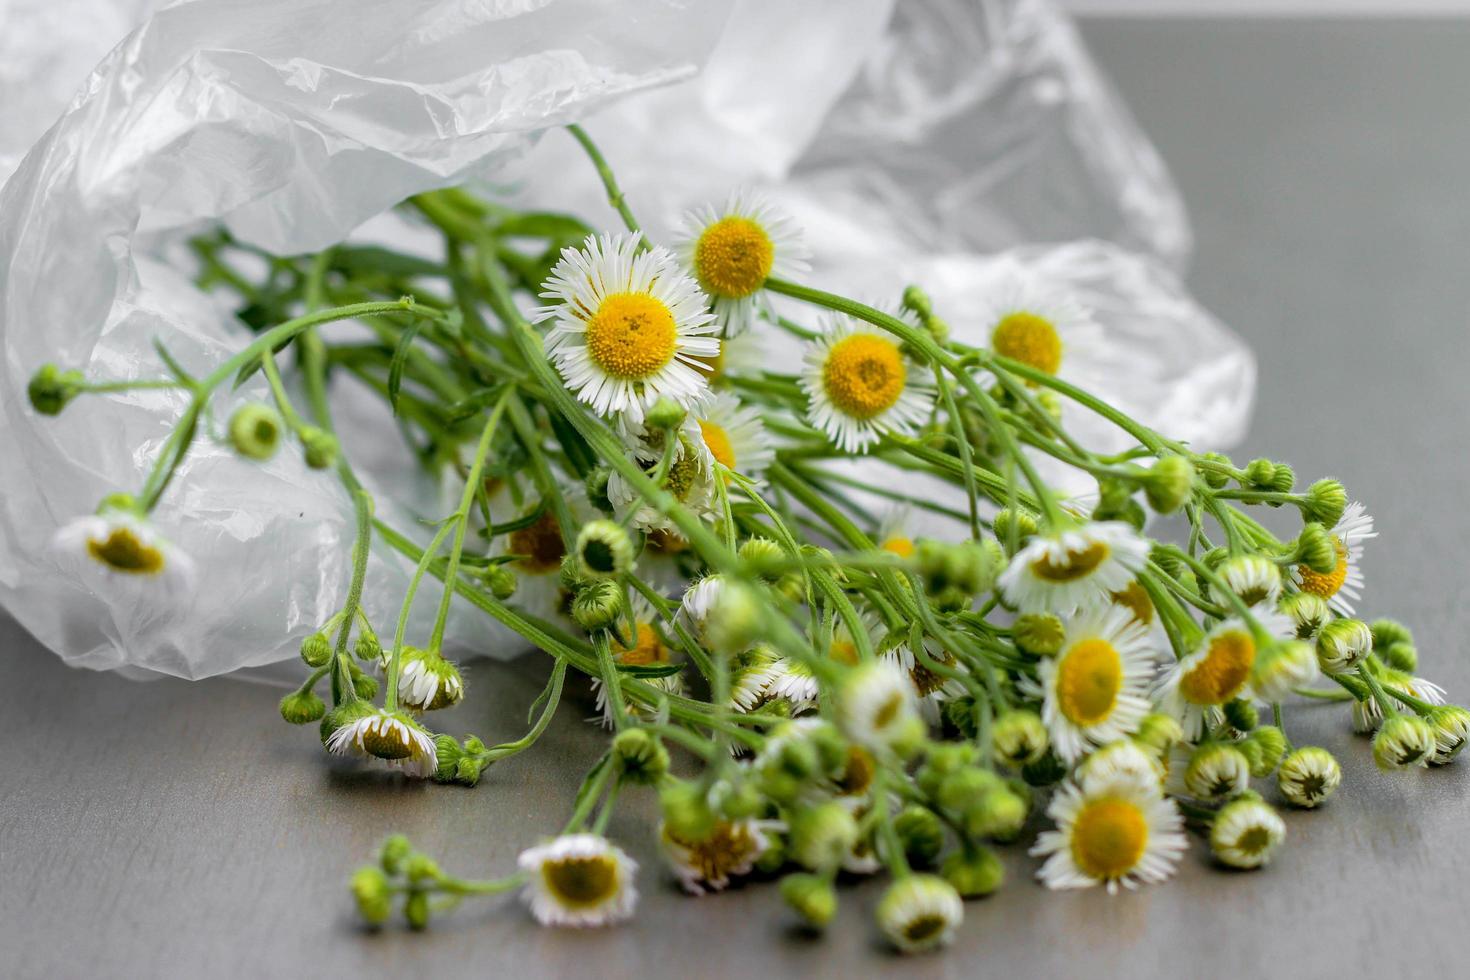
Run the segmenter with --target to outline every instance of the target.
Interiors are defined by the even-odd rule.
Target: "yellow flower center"
[[[755,837],[744,824],[719,820],[707,837],[697,841],[690,841],[678,836],[665,827],[663,833],[666,839],[677,845],[684,851],[683,860],[703,881],[714,882],[727,880],[732,874],[743,873],[759,855],[759,848]]]
[[[618,889],[616,860],[607,854],[583,857],[571,857],[547,862],[540,868],[544,884],[561,904],[575,908],[595,907],[613,897]]]
[[[688,541],[676,532],[664,529],[655,529],[649,533],[646,546],[656,553],[672,555],[687,551],[689,547]]]
[[[1055,374],[1060,366],[1063,351],[1060,336],[1051,321],[1030,312],[1017,311],[1005,315],[996,326],[992,335],[992,348],[997,354],[1023,363],[1049,374]]]
[[[915,546],[911,538],[900,536],[895,536],[885,540],[880,544],[881,549],[902,557],[912,557],[915,551]]]
[[[638,622],[636,629],[636,638],[632,647],[626,647],[616,643],[615,658],[624,665],[643,666],[668,662],[668,652],[662,643],[655,629],[650,623]]]
[[[706,445],[714,459],[725,467],[734,470],[736,465],[736,457],[728,434],[724,428],[712,422],[705,420],[699,420],[699,426]]]
[[[857,664],[859,658],[855,644],[850,639],[834,639],[830,648],[830,654],[831,659],[850,666]]]
[[[673,314],[665,304],[646,292],[614,293],[605,297],[586,326],[586,348],[591,359],[607,374],[622,380],[643,380],[656,373],[672,360],[676,348],[677,330]]]
[[[1337,563],[1332,572],[1325,574],[1314,572],[1304,564],[1298,567],[1301,591],[1312,593],[1324,599],[1330,599],[1335,596],[1345,582],[1348,570],[1348,551],[1341,539],[1335,536],[1333,540],[1337,555]]]
[[[1031,563],[1031,570],[1039,578],[1047,582],[1062,583],[1079,580],[1093,573],[1110,556],[1110,549],[1104,541],[1092,541],[1079,551],[1066,551],[1058,555],[1049,552]]]
[[[1203,705],[1221,704],[1234,698],[1244,686],[1255,662],[1256,650],[1253,638],[1245,630],[1230,630],[1211,638],[1206,656],[1180,679],[1180,691],[1183,697],[1192,704]]]
[[[861,795],[871,786],[876,769],[876,762],[872,754],[862,747],[854,745],[848,748],[846,764],[842,776],[835,781],[840,795],[849,796]]]
[[[709,225],[700,236],[695,247],[693,265],[700,285],[713,296],[727,298],[743,298],[758,290],[769,275],[773,266],[774,248],[770,237],[760,225],[746,217],[728,216]]]
[[[902,357],[897,346],[884,338],[869,334],[854,334],[837,341],[828,352],[823,369],[823,388],[835,407],[846,415],[862,420],[872,419],[892,407],[898,400],[904,389],[907,373]]]
[[[89,539],[87,543],[89,553],[95,559],[118,571],[134,574],[155,574],[162,571],[165,563],[163,553],[157,548],[143,543],[131,528],[119,527],[112,529],[106,540]]]
[[[1073,859],[1083,873],[1095,879],[1109,879],[1121,877],[1137,866],[1145,851],[1148,838],[1148,825],[1145,816],[1136,805],[1123,799],[1105,798],[1089,803],[1080,811],[1073,826],[1070,844]]]
[[[547,507],[532,525],[512,531],[509,540],[509,553],[522,556],[518,564],[526,572],[539,575],[558,570],[566,551],[559,525],[553,513]]]
[[[1065,652],[1058,663],[1056,685],[1059,709],[1067,719],[1079,726],[1090,726],[1105,721],[1112,712],[1122,685],[1123,677],[1122,658],[1112,644],[1100,638],[1092,638],[1078,642]]]
[[[880,731],[886,728],[896,720],[899,715],[903,705],[903,696],[895,691],[880,707],[873,717],[873,729]]]
[[[1154,614],[1152,603],[1145,589],[1135,580],[1122,590],[1111,594],[1113,603],[1126,608],[1132,613],[1132,618],[1141,625],[1147,626],[1152,623]]]

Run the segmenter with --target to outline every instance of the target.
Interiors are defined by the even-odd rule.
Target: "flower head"
[[[741,403],[733,394],[721,391],[692,413],[691,425],[697,430],[700,445],[711,460],[745,477],[759,481],[774,458],[774,449],[758,411]]]
[[[1026,612],[1053,612],[1064,616],[1082,608],[1111,602],[1113,594],[1127,588],[1146,561],[1148,546],[1132,527],[1122,522],[1092,522],[1075,528],[1036,535],[1016,554],[999,579],[999,586],[1007,602]]]
[[[359,716],[338,728],[327,739],[326,748],[334,754],[377,757],[417,778],[427,778],[434,775],[438,765],[436,744],[433,736],[404,713],[380,709]]]
[[[1280,569],[1274,562],[1256,555],[1242,555],[1227,560],[1218,568],[1218,573],[1230,590],[1247,606],[1273,607],[1282,589],[1282,579]]]
[[[1314,594],[1328,601],[1332,608],[1349,617],[1353,614],[1353,605],[1361,596],[1364,580],[1361,568],[1364,541],[1377,536],[1373,519],[1358,501],[1347,506],[1341,518],[1332,529],[1331,536],[1338,558],[1334,569],[1326,574],[1313,571],[1305,565],[1297,565],[1292,575],[1301,592]]]
[[[398,693],[400,702],[408,707],[423,710],[437,710],[458,703],[463,697],[464,687],[459,668],[436,651],[405,646],[401,656]]]
[[[116,593],[122,590],[147,602],[148,607],[163,609],[185,600],[193,591],[196,579],[195,564],[191,557],[164,539],[146,518],[128,508],[104,506],[97,514],[72,520],[58,530],[51,541],[51,553],[59,564],[72,571],[92,589],[101,593]]]
[[[1195,738],[1208,722],[1219,717],[1222,705],[1247,691],[1256,659],[1256,642],[1251,630],[1240,621],[1230,619],[1222,622],[1207,634],[1201,647],[1168,669],[1160,680],[1155,695],[1162,708],[1179,719],[1187,735]]]
[[[686,891],[696,895],[704,894],[706,890],[720,891],[727,887],[731,879],[749,874],[770,844],[756,821],[747,819],[738,821],[718,820],[709,834],[698,840],[685,840],[666,825],[660,825],[659,837],[664,852],[676,876]]]
[[[1062,374],[1066,355],[1098,346],[1102,331],[1089,312],[1064,291],[1042,285],[1017,271],[1009,275],[994,289],[988,307],[980,312],[979,318],[988,332],[988,345],[996,353],[1048,374]]]
[[[963,902],[955,888],[943,878],[926,874],[912,874],[893,883],[884,895],[877,909],[877,921],[884,935],[901,951],[907,953],[925,952],[949,945],[964,916]]]
[[[519,868],[528,875],[523,897],[536,919],[544,925],[591,927],[614,923],[631,917],[638,895],[633,880],[638,866],[626,853],[599,835],[588,833],[564,835],[522,852],[518,860]]]
[[[1079,615],[1067,622],[1065,644],[1055,656],[1042,660],[1038,668],[1039,692],[1043,700],[1042,715],[1056,753],[1067,762],[1076,761],[1091,748],[1124,737],[1136,730],[1149,711],[1148,686],[1153,669],[1153,656],[1147,641],[1147,633],[1124,607],[1106,606]]]
[[[930,375],[923,367],[911,361],[893,338],[874,327],[863,326],[844,315],[831,315],[825,320],[823,334],[809,345],[800,384],[808,396],[808,420],[842,450],[851,453],[865,452],[886,432],[911,433],[928,418],[933,404]]]
[[[1251,869],[1265,865],[1285,838],[1286,830],[1285,823],[1272,807],[1252,793],[1227,803],[1215,816],[1210,833],[1210,844],[1212,852],[1221,862],[1234,868]]]
[[[1285,798],[1294,805],[1305,808],[1315,808],[1327,800],[1339,786],[1342,778],[1340,766],[1336,760],[1326,749],[1308,746],[1293,751],[1282,761],[1277,775],[1278,787]]]
[[[733,191],[724,206],[719,209],[706,205],[685,214],[680,238],[676,241],[676,250],[711,301],[716,320],[724,336],[731,337],[744,332],[765,303],[762,289],[769,276],[787,277],[807,271],[809,254],[793,221],[783,212],[752,191]]]
[[[871,661],[854,668],[843,680],[841,691],[841,724],[846,735],[856,743],[870,748],[890,745],[910,737],[915,729],[922,726],[917,710],[917,701],[910,679],[893,665]]]
[[[1057,823],[1057,829],[1043,832],[1030,853],[1048,858],[1037,875],[1050,889],[1083,888],[1103,884],[1114,893],[1119,884],[1132,889],[1140,883],[1155,883],[1168,879],[1188,846],[1179,812],[1173,801],[1129,778],[1111,782],[1101,781],[1085,787],[1067,782],[1054,797],[1046,813]]]
[[[640,252],[640,236],[630,233],[614,236],[589,237],[582,248],[565,248],[540,294],[557,303],[539,310],[537,320],[556,320],[547,337],[547,350],[572,392],[603,416],[627,412],[637,417],[662,396],[689,408],[708,394],[707,378],[698,368],[698,358],[714,359],[719,350],[714,317],[706,311],[706,298],[694,281],[680,271],[674,255],[660,246]]]

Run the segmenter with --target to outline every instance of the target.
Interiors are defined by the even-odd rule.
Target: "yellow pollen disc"
[[[903,702],[902,696],[895,692],[879,709],[873,716],[873,727],[878,730],[884,729],[896,719],[901,709]]]
[[[1056,687],[1059,709],[1068,720],[1079,726],[1091,726],[1104,721],[1111,715],[1123,682],[1123,665],[1121,657],[1112,644],[1100,638],[1091,638],[1079,642],[1063,653],[1057,665]]]
[[[1033,313],[1018,311],[1007,314],[996,326],[992,335],[992,348],[997,354],[1021,362],[1046,373],[1055,374],[1060,366],[1063,350],[1059,335],[1051,322]]]
[[[862,794],[871,786],[875,773],[876,763],[872,754],[862,747],[854,745],[848,748],[846,765],[842,775],[836,782],[840,795],[853,796]]]
[[[676,348],[677,330],[673,314],[665,304],[647,293],[631,292],[607,295],[586,325],[586,349],[592,360],[607,374],[622,380],[642,380],[656,373],[672,360]]]
[[[1136,580],[1122,590],[1111,594],[1111,598],[1114,603],[1130,610],[1135,621],[1145,626],[1152,624],[1154,613],[1152,603],[1146,591]]]
[[[1047,582],[1062,583],[1079,580],[1093,573],[1110,556],[1110,549],[1104,541],[1093,541],[1082,550],[1065,552],[1060,556],[1047,554],[1031,563],[1031,570],[1039,578]]]
[[[850,666],[858,662],[857,648],[851,640],[834,640],[830,648],[830,654],[831,659]]]
[[[559,525],[549,507],[528,527],[518,529],[510,534],[508,549],[511,554],[523,556],[518,564],[521,569],[532,574],[546,574],[559,569],[566,552]]]
[[[914,542],[909,538],[900,536],[887,539],[881,543],[880,548],[901,557],[912,557],[915,550]]]
[[[649,533],[647,540],[647,546],[657,553],[666,554],[677,554],[688,550],[689,545],[687,540],[675,532],[664,529],[655,529]]]
[[[854,334],[837,341],[828,352],[823,368],[823,388],[835,407],[846,415],[862,420],[869,420],[885,412],[897,402],[905,387],[907,371],[897,346],[884,338],[869,334]]]
[[[1180,679],[1180,692],[1188,702],[1199,705],[1221,704],[1234,698],[1244,686],[1250,675],[1256,656],[1255,642],[1250,634],[1242,630],[1231,630],[1218,635],[1211,640],[1205,657]]]
[[[1301,591],[1315,594],[1324,599],[1330,599],[1335,596],[1345,582],[1348,570],[1348,552],[1341,539],[1334,536],[1333,540],[1338,558],[1337,563],[1332,572],[1325,574],[1314,572],[1304,564],[1298,567]]]
[[[615,657],[622,665],[645,666],[668,662],[668,653],[651,624],[641,622],[637,623],[637,633],[634,647],[625,647],[620,644],[615,644]]]
[[[772,270],[775,249],[769,235],[754,221],[740,216],[728,216],[709,225],[700,236],[695,247],[693,263],[696,275],[704,290],[716,297],[737,299],[751,295],[761,287]]]
[[[744,824],[733,824],[727,821],[719,821],[705,838],[697,841],[684,840],[665,827],[662,835],[686,851],[684,859],[704,881],[718,881],[728,878],[757,857],[757,845],[754,837]]]
[[[911,680],[918,694],[922,697],[926,697],[938,691],[943,687],[947,680],[945,676],[927,667],[916,658],[913,666],[909,672]],[[955,662],[953,655],[946,650],[932,658],[947,666],[953,666]]]
[[[1073,859],[1081,871],[1092,878],[1109,879],[1121,877],[1137,866],[1145,851],[1148,838],[1148,825],[1145,816],[1137,806],[1125,800],[1108,798],[1087,804],[1078,815],[1073,826],[1070,846]]]
[[[699,420],[699,426],[706,445],[715,460],[729,469],[734,470],[736,465],[736,457],[728,434],[725,429],[715,423],[704,420]]]
[[[113,529],[105,540],[89,539],[87,543],[89,552],[93,558],[118,571],[134,574],[155,574],[162,571],[165,563],[163,553],[157,548],[143,543],[131,528],[121,527]]]
[[[564,905],[576,908],[596,906],[614,896],[618,888],[616,862],[611,856],[598,856],[566,858],[545,863],[541,871],[546,888]]]
[[[694,486],[699,473],[699,463],[692,448],[686,444],[682,455],[669,468],[665,483],[666,488],[678,501],[684,501]]]

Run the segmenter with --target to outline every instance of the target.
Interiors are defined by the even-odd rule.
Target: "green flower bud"
[[[766,800],[753,780],[742,779],[730,786],[719,796],[718,811],[725,818],[733,822],[756,817],[763,813],[766,807]]]
[[[911,311],[921,320],[933,315],[932,304],[928,295],[921,287],[911,284],[906,287],[902,293],[901,304],[907,310]]]
[[[1227,799],[1240,793],[1249,787],[1250,769],[1249,759],[1236,745],[1217,742],[1203,744],[1192,754],[1184,774],[1184,786],[1191,796],[1203,800]]]
[[[377,698],[379,690],[378,680],[364,672],[353,662],[349,661],[352,685],[357,697],[366,701],[371,701]]]
[[[333,655],[333,649],[331,641],[326,633],[318,631],[311,634],[304,638],[300,647],[300,654],[303,661],[312,668],[319,668],[326,665]]]
[[[1395,670],[1407,673],[1414,673],[1418,666],[1417,648],[1410,643],[1396,642],[1389,645],[1381,651],[1381,655],[1386,665]]]
[[[278,448],[282,434],[283,424],[280,415],[270,406],[260,403],[246,403],[233,413],[228,424],[228,437],[231,445],[240,455],[257,460],[268,460]]]
[[[790,853],[795,860],[810,870],[823,871],[836,867],[857,843],[859,836],[858,826],[850,810],[840,803],[833,801],[798,809],[789,820]]]
[[[1211,851],[1217,859],[1228,866],[1244,869],[1256,868],[1266,864],[1284,839],[1286,831],[1284,823],[1274,809],[1257,794],[1251,792],[1229,802],[1216,814],[1210,829]]]
[[[1038,526],[1035,515],[1023,510],[1013,510],[1009,508],[1003,508],[996,513],[992,522],[992,527],[997,540],[1006,548],[1010,548],[1010,537],[1014,523],[1017,548],[1023,547],[1029,538],[1037,534]]]
[[[923,581],[926,593],[945,611],[956,611],[968,605],[972,597],[991,588],[999,571],[999,555],[993,550],[973,541],[950,543],[924,538],[917,543],[914,555],[915,567]]]
[[[1271,702],[1284,701],[1294,688],[1312,683],[1317,679],[1319,666],[1316,651],[1312,644],[1296,640],[1285,640],[1272,643],[1259,649],[1251,675],[1252,688],[1260,698]]]
[[[1430,760],[1430,765],[1439,766],[1451,763],[1460,753],[1470,738],[1470,710],[1457,705],[1443,705],[1432,708],[1425,719],[1432,726],[1436,741],[1436,749]]]
[[[383,658],[383,651],[377,636],[368,630],[364,629],[358,633],[354,645],[354,653],[357,659],[364,662],[381,662]]]
[[[1149,504],[1157,513],[1166,514],[1176,511],[1190,499],[1194,476],[1194,469],[1186,457],[1175,455],[1161,458],[1153,465],[1143,479],[1144,492]]]
[[[1381,618],[1374,621],[1371,625],[1374,649],[1384,648],[1394,643],[1402,643],[1413,644],[1412,634],[1408,627],[1398,621],[1387,618]]]
[[[1305,518],[1329,528],[1334,527],[1341,519],[1348,502],[1348,495],[1342,483],[1336,479],[1324,478],[1313,483],[1307,490],[1303,513]]]
[[[939,708],[942,722],[947,728],[959,733],[965,739],[974,739],[978,733],[977,720],[975,712],[975,698],[968,696],[957,696],[940,701]]]
[[[376,709],[373,704],[360,700],[345,702],[325,714],[318,729],[323,746],[337,730],[362,718],[375,713]]]
[[[716,824],[718,818],[709,804],[706,792],[698,784],[684,781],[675,781],[667,784],[661,789],[659,796],[660,806],[665,828],[678,839],[689,841],[702,841],[708,838]]]
[[[780,881],[780,893],[783,900],[808,926],[819,929],[825,927],[834,917],[838,903],[837,895],[831,883],[823,876],[805,873],[794,873],[786,876]]]
[[[306,724],[322,719],[326,713],[326,706],[322,699],[310,690],[298,690],[282,698],[279,707],[283,719],[289,723],[297,725]]]
[[[428,893],[421,891],[411,891],[405,900],[404,911],[406,921],[410,928],[416,930],[421,930],[427,927],[430,917],[430,906]]]
[[[1018,616],[1012,627],[1012,636],[1017,645],[1026,652],[1041,656],[1052,656],[1060,651],[1065,640],[1065,628],[1060,618],[1050,613],[1031,613]]]
[[[504,563],[497,563],[487,567],[483,574],[487,586],[494,597],[502,602],[510,599],[516,593],[518,586],[518,579],[514,572]]]
[[[927,795],[932,797],[936,795],[940,785],[948,775],[961,771],[975,764],[978,759],[978,751],[974,745],[967,743],[936,743],[930,747],[926,760],[918,772],[916,778],[920,789]]]
[[[1399,714],[1385,718],[1373,740],[1373,755],[1375,762],[1382,771],[1391,771],[1427,765],[1439,749],[1434,728],[1426,721],[1416,716]]]
[[[1275,476],[1276,466],[1272,461],[1264,458],[1258,458],[1251,461],[1244,470],[1245,483],[1258,490],[1270,490]]]
[[[1157,758],[1161,758],[1176,744],[1184,740],[1184,733],[1180,723],[1173,715],[1155,712],[1147,715],[1141,721],[1138,729],[1132,737],[1133,741],[1151,750]]]
[[[577,594],[586,586],[587,580],[582,576],[577,558],[574,554],[567,554],[561,561],[558,571],[558,585],[568,593]]]
[[[773,832],[766,832],[767,846],[757,859],[755,865],[757,872],[764,875],[773,875],[781,871],[787,865],[787,848],[784,838]]]
[[[481,777],[484,767],[488,764],[486,760],[479,757],[466,755],[458,760],[455,766],[453,780],[455,782],[468,787],[474,787]]]
[[[305,459],[308,466],[315,469],[325,469],[334,466],[341,448],[335,436],[323,429],[313,426],[307,426],[300,429],[299,436],[303,446]]]
[[[610,470],[605,467],[598,467],[589,472],[584,482],[584,489],[589,502],[597,511],[611,516],[615,509],[608,496],[608,486],[610,478]]]
[[[645,425],[651,429],[660,430],[673,430],[682,425],[687,415],[687,410],[677,402],[665,396],[660,398],[647,411],[644,418]]]
[[[388,837],[381,847],[379,857],[380,865],[385,873],[391,876],[396,876],[403,870],[404,864],[413,852],[412,845],[406,837],[400,834],[395,834]]]
[[[1284,733],[1278,728],[1272,725],[1262,725],[1252,731],[1246,742],[1254,746],[1258,751],[1251,756],[1251,775],[1256,778],[1263,778],[1275,771],[1286,751],[1287,743]]]
[[[1372,634],[1367,624],[1355,619],[1335,619],[1322,626],[1316,638],[1316,651],[1319,665],[1325,673],[1342,673],[1353,669],[1372,651]]]
[[[1016,709],[1005,712],[996,719],[992,728],[992,747],[998,761],[1015,766],[1022,766],[1039,760],[1045,753],[1049,745],[1049,739],[1046,727],[1040,716],[1030,710]]]
[[[1339,764],[1327,750],[1317,747],[1303,747],[1292,752],[1281,762],[1277,775],[1278,787],[1286,799],[1294,805],[1305,808],[1315,808],[1325,801],[1335,792],[1341,781],[1341,772]]]
[[[404,874],[411,883],[420,883],[430,881],[436,881],[442,878],[443,874],[437,863],[429,856],[419,853],[412,853],[406,857],[404,864]]]
[[[719,592],[708,614],[704,633],[714,651],[728,654],[736,654],[749,648],[764,635],[767,611],[760,598],[750,586],[739,580],[729,580]]]
[[[670,759],[667,750],[658,738],[646,730],[638,728],[629,728],[617,733],[612,742],[612,755],[624,781],[641,785],[657,785],[668,772]]]
[[[34,410],[41,415],[57,416],[72,399],[81,393],[85,386],[85,377],[81,372],[73,370],[63,371],[53,364],[48,363],[41,366],[31,378],[27,387],[28,398]]]
[[[464,754],[459,742],[451,736],[442,733],[435,736],[437,767],[433,778],[437,783],[451,783],[456,781],[457,767]]]
[[[1285,463],[1277,463],[1270,482],[1270,489],[1277,493],[1289,493],[1293,489],[1295,481],[1295,474],[1293,469]],[[1271,501],[1268,506],[1281,507],[1281,502]]]
[[[350,886],[358,911],[364,922],[371,926],[379,926],[386,922],[392,911],[390,886],[387,878],[381,868],[369,865],[359,868],[350,878]]]
[[[1240,732],[1248,732],[1256,727],[1259,723],[1259,713],[1254,705],[1248,700],[1237,698],[1224,705],[1225,718],[1232,728]]]
[[[584,629],[590,632],[606,628],[618,618],[622,608],[622,594],[614,582],[602,580],[587,583],[573,600],[571,610],[573,620]]]
[[[619,524],[610,520],[599,519],[587,522],[579,532],[575,547],[579,573],[586,579],[605,579],[618,577],[632,568],[634,556],[633,544],[626,530]]]
[[[902,811],[894,821],[894,829],[911,864],[920,867],[929,867],[937,859],[945,844],[945,828],[938,816],[923,806],[911,804]]]
[[[979,804],[982,798],[993,790],[1003,788],[1005,783],[999,776],[988,770],[975,767],[968,767],[945,775],[939,783],[937,792],[933,794],[934,801],[946,812],[956,816],[960,815]]]
[[[1316,594],[1307,592],[1300,592],[1284,597],[1280,602],[1279,609],[1292,620],[1295,626],[1296,638],[1303,640],[1314,640],[1321,627],[1330,619],[1330,608],[1326,600]]]
[[[974,838],[991,837],[1004,840],[1012,839],[1020,830],[1027,816],[1028,810],[1027,801],[1004,785],[985,792],[978,801],[962,814],[962,822],[967,832]]]
[[[876,910],[876,918],[881,931],[899,950],[906,953],[925,952],[948,945],[952,941],[955,930],[963,919],[963,904],[955,888],[943,878],[926,874],[914,874],[894,881],[887,889]]]
[[[786,555],[783,549],[777,542],[763,537],[752,537],[743,542],[739,549],[739,557],[752,566],[757,574],[767,581],[773,581],[780,577],[780,573],[772,574],[762,569],[782,561]]]
[[[1004,865],[993,850],[977,845],[951,854],[943,863],[940,873],[956,890],[964,898],[976,898],[992,894],[1001,887],[1005,878]]]
[[[1213,489],[1223,489],[1231,479],[1229,475],[1212,467],[1207,468],[1201,467],[1202,476],[1206,484]],[[1207,452],[1200,455],[1201,459],[1233,469],[1234,465],[1231,459],[1226,455],[1216,452]]]
[[[1330,574],[1335,570],[1338,559],[1336,543],[1331,534],[1322,524],[1308,523],[1303,526],[1294,545],[1294,549],[1299,561],[1313,571],[1322,574]]]

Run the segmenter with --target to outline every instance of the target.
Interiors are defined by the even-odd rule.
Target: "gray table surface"
[[[464,875],[496,874],[511,865],[518,848],[567,812],[575,779],[602,742],[571,710],[562,713],[535,754],[493,770],[475,791],[408,783],[388,773],[326,763],[310,734],[290,730],[275,718],[275,690],[230,680],[140,683],[67,668],[7,620],[0,635],[0,976],[346,976],[351,971],[439,976],[831,974],[1165,976],[1281,975],[1346,977],[1402,968],[1462,976],[1470,942],[1462,922],[1470,843],[1461,832],[1470,791],[1466,765],[1394,778],[1378,775],[1339,712],[1311,706],[1289,713],[1292,737],[1328,746],[1344,760],[1345,788],[1323,812],[1288,815],[1289,845],[1266,871],[1242,875],[1213,869],[1198,843],[1173,883],[1126,896],[1047,893],[1030,881],[1031,859],[1011,853],[1012,882],[994,899],[971,903],[956,947],[945,957],[902,961],[884,952],[868,923],[876,888],[850,889],[828,938],[813,942],[792,931],[773,888],[757,885],[694,901],[665,885],[648,842],[649,807],[632,807],[611,828],[647,866],[638,921],[623,929],[583,933],[538,930],[511,900],[469,904],[422,936],[395,927],[375,936],[356,927],[343,880],[388,830],[402,830]],[[1085,33],[1173,168],[1194,215],[1199,243],[1192,283],[1202,301],[1243,333],[1261,355],[1261,398],[1251,438],[1239,454],[1286,457],[1308,478],[1333,473],[1370,504],[1383,533],[1369,550],[1370,614],[1393,614],[1415,625],[1426,672],[1462,699],[1470,695],[1463,581],[1470,509],[1465,506],[1470,304],[1470,121],[1463,98],[1470,83],[1470,23],[1092,22]],[[544,668],[530,661],[477,667],[478,697],[447,723],[492,739],[514,737]]]

